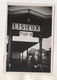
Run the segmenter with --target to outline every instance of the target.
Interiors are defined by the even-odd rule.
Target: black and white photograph
[[[6,72],[33,72],[33,73],[35,72],[40,73],[38,72],[43,73],[51,73],[51,69],[52,65],[51,64],[52,53],[51,49],[52,51],[52,46],[51,42],[52,38],[52,6],[27,6],[23,5],[25,6],[17,5],[8,5],[7,8],[8,6],[7,15],[7,37],[6,52],[7,52],[6,59]]]

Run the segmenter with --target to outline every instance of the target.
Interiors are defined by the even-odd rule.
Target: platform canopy
[[[52,23],[51,25],[52,20],[50,19],[52,19],[52,15],[46,15],[35,11],[30,9],[20,9],[22,10],[9,11],[8,12],[8,24],[9,22],[8,27],[8,34],[9,32],[9,27],[10,29],[9,25],[12,18],[12,23],[20,23],[24,24],[22,23],[27,24],[40,25],[40,30],[41,28],[40,33],[40,36],[39,33],[38,33],[37,37],[40,37],[41,34],[42,38],[47,38],[51,36],[51,31],[52,27],[51,29]],[[17,32],[18,32],[18,31],[17,30]]]
[[[46,15],[35,11],[30,9],[20,9],[22,10],[17,10],[13,11],[12,9],[12,11],[8,11],[8,32],[7,34],[8,36],[10,32],[11,33],[10,27],[13,28],[11,27],[13,26],[9,26],[10,25],[10,21],[12,21],[12,23],[18,23],[25,24],[36,25],[40,25],[40,32],[35,32],[31,31],[33,32],[33,37],[41,38],[39,37],[43,38],[47,38],[51,36],[51,31],[52,27],[51,29],[52,23],[51,25],[52,19],[52,15]],[[26,50],[32,46],[38,43],[39,42],[24,42],[18,41],[20,42],[16,41],[12,41],[12,50],[15,51],[22,52]],[[19,30],[12,30],[12,36],[19,36]]]
[[[21,38],[16,36],[17,37],[13,36],[12,41],[12,51],[14,52],[18,52],[22,53],[23,51],[27,50],[31,47],[39,43],[39,38],[31,38],[27,37],[23,38],[25,37]]]
[[[15,52],[20,52],[21,53],[29,48],[34,45],[38,43],[34,42],[19,42],[13,41],[12,44],[12,51]]]

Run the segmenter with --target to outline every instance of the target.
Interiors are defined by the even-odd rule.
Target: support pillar
[[[10,70],[11,69],[11,65],[12,55],[12,16],[10,16],[9,27],[9,35],[8,46],[8,50],[7,63],[7,70]]]
[[[42,64],[42,39],[41,35],[39,39],[40,45],[40,64]]]
[[[28,48],[27,50],[27,64],[28,62],[29,55],[28,52]]]
[[[23,60],[23,51],[22,53],[22,62]]]

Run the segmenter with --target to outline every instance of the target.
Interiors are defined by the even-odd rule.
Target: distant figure
[[[35,60],[34,55],[35,54],[33,54],[30,60],[30,65],[31,71],[34,71]]]
[[[37,71],[39,61],[38,58],[38,54],[34,53],[36,54],[33,54],[30,60],[30,66],[32,71]]]

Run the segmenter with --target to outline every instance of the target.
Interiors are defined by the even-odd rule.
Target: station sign
[[[40,25],[36,25],[26,24],[14,23],[12,25],[12,29],[15,30],[19,30],[26,31],[39,32],[40,32]]]

